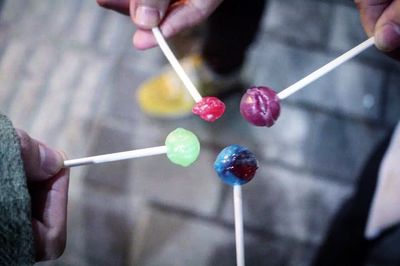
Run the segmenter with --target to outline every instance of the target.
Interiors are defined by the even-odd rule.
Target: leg
[[[258,30],[263,13],[264,7],[267,1],[265,0],[252,0],[247,2],[238,0],[225,0],[209,18],[207,26],[207,32],[202,52],[202,54],[209,67],[218,74],[228,74],[240,69],[245,58],[246,51],[248,47],[254,39]]]
[[[378,240],[368,241],[364,236],[364,232],[368,216],[377,181],[378,173],[381,162],[390,142],[390,136],[388,136],[378,147],[368,161],[360,176],[358,185],[354,194],[350,199],[345,202],[334,218],[326,237],[322,244],[312,265],[317,266],[350,265],[355,266],[364,265],[373,243]]]

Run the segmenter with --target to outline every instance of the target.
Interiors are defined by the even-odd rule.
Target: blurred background
[[[132,47],[131,39],[134,28],[129,18],[100,8],[94,0],[4,0],[2,4],[0,22],[0,110],[8,115],[15,125],[53,147],[63,150],[72,158],[162,145],[168,133],[177,127],[184,127],[196,133],[201,140],[202,150],[199,160],[189,168],[181,168],[170,163],[164,155],[94,166],[75,168],[71,171],[67,245],[64,255],[58,260],[38,265],[235,265],[232,189],[218,180],[212,166],[218,152],[227,145],[238,144],[246,146],[256,154],[261,167],[253,181],[243,187],[246,258],[247,265],[309,265],[338,207],[352,192],[359,172],[372,149],[396,122],[400,113],[400,65],[372,48],[283,102],[281,116],[273,128],[257,128],[249,125],[239,114],[239,95],[226,100],[228,110],[223,118],[211,125],[195,117],[164,121],[148,117],[140,111],[135,100],[135,90],[142,81],[157,74],[167,62],[158,48],[140,52]],[[250,49],[244,70],[245,77],[252,84],[269,86],[279,91],[366,39],[352,1],[270,0],[257,39]],[[396,232],[376,247],[369,259],[369,265],[398,265],[400,261],[400,233]],[[179,54],[195,49],[199,37],[196,32],[181,35],[171,41]]]

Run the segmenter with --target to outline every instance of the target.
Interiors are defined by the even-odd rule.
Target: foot
[[[163,69],[160,75],[144,82],[138,89],[137,98],[139,105],[144,113],[153,116],[163,118],[178,118],[187,116],[191,114],[192,108],[195,104],[193,99],[186,89],[172,67],[168,66]],[[243,89],[239,73],[234,73],[227,76],[221,76],[212,72],[205,64],[200,55],[191,55],[179,61],[183,68],[202,96],[208,96],[225,97],[235,92],[239,92]]]

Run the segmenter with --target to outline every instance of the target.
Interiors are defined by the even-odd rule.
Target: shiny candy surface
[[[215,97],[203,97],[202,100],[195,105],[192,110],[193,113],[200,116],[200,118],[208,122],[213,122],[222,116],[225,111],[225,105],[222,101]]]
[[[258,126],[262,126],[271,127],[275,122],[278,118],[280,113],[280,102],[275,91],[269,88],[265,87],[250,87],[242,97],[240,105],[240,111],[243,117],[249,122],[254,125]]]
[[[198,139],[195,134],[188,130],[181,128],[177,128],[168,135],[166,139],[165,143],[167,150],[167,156],[171,162],[186,167],[192,164],[198,158],[200,151],[200,144]]]
[[[220,178],[226,183],[232,185],[242,185],[250,181],[254,176],[258,167],[258,163],[254,154],[246,148],[238,145],[232,145],[223,149],[218,155],[214,164],[214,168]]]

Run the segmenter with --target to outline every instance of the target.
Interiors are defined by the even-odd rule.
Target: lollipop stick
[[[91,164],[96,164],[124,160],[142,157],[155,155],[164,154],[167,152],[166,146],[160,146],[156,147],[148,148],[128,151],[108,154],[88,157],[76,159],[68,160],[64,161],[64,167],[72,167]]]
[[[235,225],[235,234],[236,250],[236,254],[237,266],[244,266],[245,264],[244,253],[244,243],[243,222],[242,201],[242,193],[241,186],[236,184],[233,188],[234,211]]]
[[[284,99],[301,89],[322,76],[326,74],[337,67],[360,53],[374,44],[374,36],[365,41],[343,54],[337,58],[333,60],[319,69],[313,72],[304,78],[295,83],[287,88],[283,90],[277,95],[280,100]]]
[[[155,26],[152,30],[153,33],[157,42],[165,56],[185,86],[196,103],[200,101],[201,101],[202,97],[194,85],[185,72],[166,42],[159,28]]]

